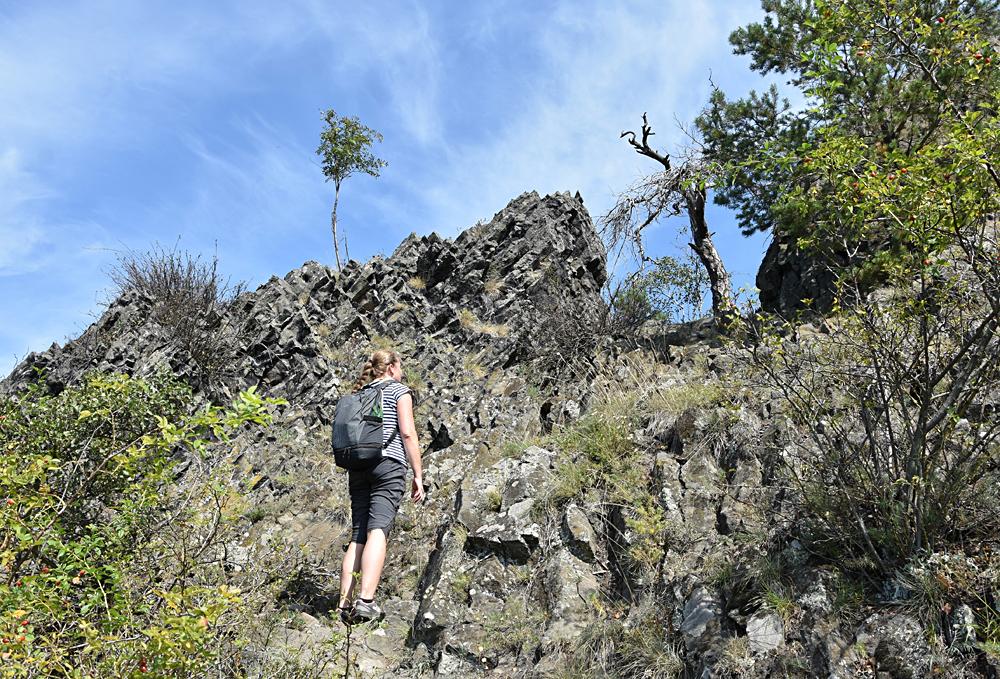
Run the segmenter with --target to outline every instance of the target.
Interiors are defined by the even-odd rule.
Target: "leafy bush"
[[[611,295],[611,322],[614,332],[629,333],[646,321],[652,319],[675,322],[688,322],[701,317],[705,311],[705,301],[709,287],[709,281],[704,268],[692,253],[680,258],[665,256],[652,260],[650,269],[637,272],[627,279],[621,287]]]
[[[1000,266],[996,215],[1000,210],[1000,164],[998,160],[1000,73],[989,63],[997,56],[992,38],[1000,15],[994,3],[971,3],[968,8],[903,1],[890,10],[882,3],[822,3],[807,18],[810,45],[808,67],[800,82],[813,105],[809,112],[820,123],[814,137],[792,148],[766,144],[748,165],[782,178],[793,168],[798,178],[782,187],[774,209],[784,222],[797,224],[797,246],[828,262],[876,243],[878,250],[853,266],[835,269],[838,299],[821,333],[799,334],[792,322],[758,335],[754,352],[759,386],[781,395],[782,410],[803,435],[794,438],[785,473],[802,514],[801,529],[811,551],[844,567],[883,580],[924,554],[992,538],[1000,527],[1000,478],[996,464],[1000,441],[995,395],[1000,387]],[[844,85],[856,81],[858,72],[871,74],[880,94],[908,105],[878,107],[878,101]],[[887,288],[870,292],[872,280],[885,282]]]
[[[212,563],[218,523],[200,524],[194,516],[204,502],[213,499],[222,507],[224,493],[204,496],[205,486],[193,483],[182,493],[176,487],[179,461],[204,454],[210,445],[223,443],[244,426],[268,424],[267,406],[274,402],[249,391],[240,394],[229,410],[211,406],[192,412],[190,390],[164,376],[145,381],[118,375],[92,375],[57,396],[46,395],[41,387],[32,386],[22,395],[0,399],[0,651],[6,676],[203,676],[229,633],[227,616],[240,605],[240,592],[221,581],[202,578],[206,563]]]

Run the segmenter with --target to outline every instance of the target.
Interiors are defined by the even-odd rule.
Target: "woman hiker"
[[[413,398],[410,389],[400,382],[402,375],[401,357],[396,351],[378,350],[372,354],[352,388],[355,392],[376,382],[387,381],[382,391],[383,441],[382,459],[371,468],[348,471],[352,519],[351,541],[346,549],[342,566],[339,609],[341,620],[347,624],[379,619],[383,613],[373,599],[384,567],[388,536],[404,492],[408,461],[413,470],[411,497],[414,502],[423,502],[425,495],[422,479],[422,462],[413,415]],[[360,587],[355,599],[356,573],[360,572]]]

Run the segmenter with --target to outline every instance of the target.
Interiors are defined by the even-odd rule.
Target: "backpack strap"
[[[394,430],[390,437],[383,446],[383,450],[389,447],[398,434],[399,431],[398,420],[396,430]],[[404,452],[405,455],[405,449]]]
[[[393,379],[388,380],[384,380],[373,385],[368,385],[375,387],[379,392],[379,399],[383,398],[384,389],[392,383],[403,384]],[[392,433],[387,441],[383,445],[383,450],[389,447],[399,433],[398,409],[397,411],[397,421],[396,428]],[[405,448],[404,450],[404,456],[405,454]]]

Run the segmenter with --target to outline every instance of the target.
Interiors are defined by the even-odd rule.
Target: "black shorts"
[[[366,543],[368,530],[382,529],[387,538],[390,531],[404,492],[407,467],[404,463],[392,458],[384,457],[379,463],[369,469],[349,471],[349,489],[351,500],[352,526],[351,542]]]

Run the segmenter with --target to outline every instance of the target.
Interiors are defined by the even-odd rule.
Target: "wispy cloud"
[[[26,205],[44,198],[48,193],[39,181],[22,167],[17,149],[10,148],[0,153],[0,276],[7,276],[37,268],[39,261],[34,255],[44,238],[43,230],[26,212]]]
[[[427,227],[453,232],[502,207],[509,198],[531,187],[541,191],[580,190],[592,212],[606,211],[615,193],[651,167],[619,141],[620,130],[637,126],[644,111],[649,111],[658,133],[657,140],[668,148],[681,139],[673,117],[690,121],[707,99],[709,71],[717,54],[727,60],[726,40],[729,30],[760,13],[748,3],[743,11],[719,9],[720,3],[561,3],[537,20],[540,30],[524,39],[535,41],[542,63],[523,76],[518,101],[512,102],[507,116],[498,127],[467,141],[451,139],[432,181],[417,176],[410,189],[429,201]]]
[[[416,143],[425,145],[439,142],[443,135],[440,112],[441,37],[428,11],[420,2],[369,2],[356,4],[347,12],[342,6],[319,0],[309,0],[310,22],[328,38],[327,48],[328,62],[334,82],[347,80],[364,83],[369,95],[378,99],[379,106],[388,104],[402,132],[409,134]]]

